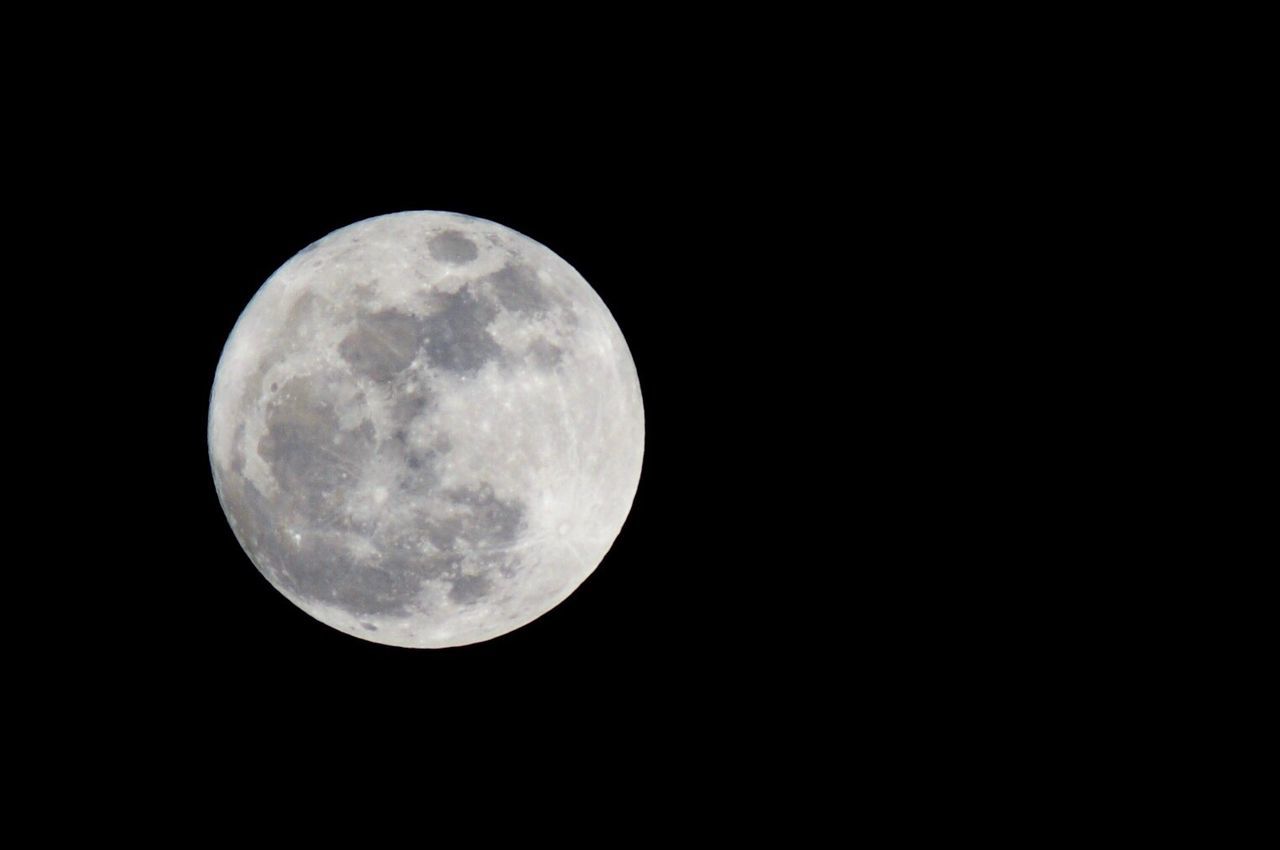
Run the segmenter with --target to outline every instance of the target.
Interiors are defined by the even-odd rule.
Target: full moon
[[[548,248],[500,224],[451,212],[417,211],[378,216],[341,228],[299,251],[265,282],[240,315],[223,349],[212,388],[208,425],[209,453],[217,495],[240,545],[271,585],[315,619],[355,637],[397,647],[439,648],[485,641],[526,625],[567,598],[601,562],[624,525],[637,489],[643,456],[644,416],[636,369],[622,333],[602,299],[572,267]]]

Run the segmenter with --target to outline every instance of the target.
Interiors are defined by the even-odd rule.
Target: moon
[[[528,624],[567,598],[598,567],[624,525],[638,486],[643,456],[644,414],[636,369],[622,333],[602,299],[568,263],[536,241],[494,222],[449,212],[412,211],[374,217],[339,229],[296,253],[265,282],[242,312],[221,353],[211,394],[207,434],[213,477],[220,503],[242,548],[272,586],[316,620],[360,639],[401,647],[440,648],[486,641]]]

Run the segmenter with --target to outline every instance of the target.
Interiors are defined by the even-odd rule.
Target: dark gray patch
[[[270,384],[270,391],[274,393],[278,391],[278,384],[274,382]]]
[[[292,331],[295,335],[302,325],[315,319],[324,303],[317,296],[310,292],[303,292],[289,309],[288,319],[285,325],[286,332]],[[263,366],[267,366],[268,362],[264,361]]]
[[[307,254],[313,251],[319,244],[321,240],[316,240],[305,247],[299,251],[297,255],[300,256]]]
[[[539,338],[532,343],[528,350],[528,356],[531,362],[544,369],[549,369],[559,365],[563,358],[563,349],[551,343],[544,338]]]
[[[486,328],[496,315],[496,309],[491,305],[478,299],[465,286],[457,292],[442,297],[443,307],[424,320],[425,352],[431,363],[447,371],[464,374],[476,374],[486,363],[501,354],[501,348],[488,332]]]
[[[232,443],[231,456],[231,469],[238,474],[243,474],[244,466],[246,460],[243,447],[243,441],[246,427],[244,422],[240,422],[236,428]]]
[[[434,237],[429,242],[429,250],[433,258],[439,261],[455,264],[463,264],[468,263],[476,259],[478,255],[478,250],[475,244],[457,231],[446,231]]]
[[[257,444],[258,453],[269,466],[284,496],[294,508],[301,511],[310,519],[318,521],[330,520],[340,507],[342,483],[356,477],[374,450],[374,430],[371,422],[365,419],[356,429],[342,429],[337,412],[324,384],[320,379],[300,376],[289,379],[269,403],[266,416],[266,433]]]
[[[223,497],[233,529],[246,549],[254,550],[272,541],[276,532],[267,500],[252,482],[236,474],[224,482]]]
[[[276,572],[276,579],[288,592],[301,597],[334,605],[358,616],[403,616],[414,603],[424,583],[429,580],[450,580],[458,575],[459,557],[450,555],[426,556],[389,545],[383,548],[381,558],[366,560],[354,558],[334,535],[303,533],[302,543],[296,545],[285,533],[277,534],[265,551],[282,567]]]
[[[395,310],[385,310],[377,313],[361,315],[357,321],[357,327],[346,336],[339,345],[339,353],[355,372],[379,382],[388,382],[412,363],[417,353],[423,334],[423,320]]]
[[[300,545],[291,550],[283,539],[277,547],[287,566],[278,574],[283,584],[297,595],[335,605],[358,616],[371,614],[402,615],[421,587],[422,579],[411,570],[400,569],[399,565],[354,559],[338,542],[323,535],[305,534]]]
[[[426,535],[428,539],[436,548],[446,552],[454,551],[459,541],[460,536],[465,524],[457,518],[429,518],[426,527]]]
[[[403,458],[405,468],[397,478],[398,487],[407,493],[424,494],[431,492],[439,483],[439,476],[435,466],[436,452],[406,449]]]
[[[367,630],[372,631],[377,631],[378,627],[374,624],[370,623],[361,623],[362,627]]]
[[[389,569],[394,569],[413,575],[418,582],[451,578],[458,574],[463,558],[459,555],[447,553],[424,554],[419,550],[422,543],[420,535],[415,533],[402,536],[402,538],[384,547],[383,564]]]
[[[443,440],[428,448],[410,445],[408,431],[403,427],[395,429],[378,444],[378,453],[380,457],[388,459],[391,466],[399,470],[396,480],[399,489],[409,493],[426,494],[435,489],[439,482],[439,476],[436,467],[437,459],[445,445]]]
[[[463,575],[453,580],[449,594],[451,599],[460,604],[474,604],[485,597],[489,592],[491,585],[490,581],[484,576],[477,576]]]
[[[406,426],[415,418],[427,410],[430,405],[431,399],[430,395],[424,391],[417,391],[397,393],[391,407],[391,413],[392,421],[398,426],[402,427]]]
[[[484,278],[491,286],[498,300],[506,309],[528,314],[544,312],[548,306],[548,301],[535,271],[526,265],[514,263],[509,263],[500,270],[489,275]]]
[[[428,539],[438,548],[446,552],[506,546],[514,542],[523,528],[525,511],[524,506],[516,501],[505,501],[497,498],[490,486],[482,485],[476,488],[450,490],[444,494],[453,504],[457,512],[454,516],[430,519],[427,526]]]
[[[341,532],[350,529],[342,519],[342,502],[329,503],[315,492],[287,488],[286,481],[296,488],[300,480],[334,482],[334,475],[317,442],[311,464],[299,469],[298,451],[322,430],[331,442],[333,433],[313,424],[331,421],[324,403],[304,415],[291,408],[271,411],[268,418],[281,430],[267,442],[265,459],[283,479],[281,493],[270,500],[240,474],[223,474],[222,495],[234,532],[260,571],[289,595],[332,604],[359,616],[398,616],[407,614],[425,580],[450,580],[458,575],[462,556],[454,554],[422,554],[423,533],[421,524],[382,543],[382,557],[366,561],[350,555]],[[285,398],[307,397],[286,382]],[[360,440],[368,435],[362,427]]]

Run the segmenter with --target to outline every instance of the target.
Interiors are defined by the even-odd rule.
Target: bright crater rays
[[[334,232],[296,254],[269,278],[245,309],[224,347],[211,395],[208,440],[215,486],[229,521],[245,552],[275,588],[313,617],[348,634],[380,643],[412,647],[447,647],[491,639],[533,621],[567,597],[599,564],[622,528],[638,486],[644,443],[644,417],[636,371],[622,334],[603,302],[579,274],[549,249],[502,225],[453,213],[407,212],[367,219]]]

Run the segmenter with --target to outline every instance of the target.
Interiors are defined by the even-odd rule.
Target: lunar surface
[[[527,624],[563,601],[601,562],[623,526],[637,489],[643,453],[644,417],[636,370],[623,336],[603,301],[573,268],[547,248],[505,226],[445,212],[406,212],[367,219],[336,231],[298,252],[268,279],[241,314],[222,352],[212,391],[207,435],[215,487],[234,533],[251,560],[275,588],[317,620],[361,639],[405,647],[447,647],[488,640]]]

